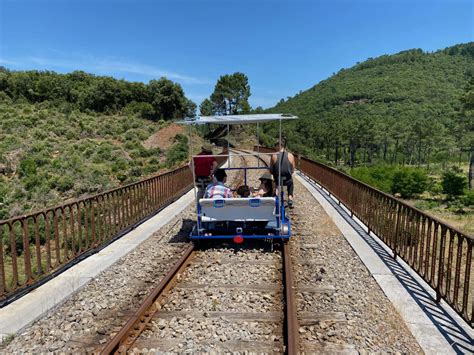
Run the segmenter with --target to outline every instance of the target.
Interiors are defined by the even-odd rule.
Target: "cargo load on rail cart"
[[[227,164],[221,168],[225,171],[243,171],[244,179],[244,186],[247,186],[247,172],[253,170],[259,170],[263,172],[269,169],[258,161],[261,157],[273,155],[277,153],[252,153],[233,152],[227,148],[227,154],[214,155],[211,150],[208,155],[205,151],[197,156],[192,156],[190,165],[193,175],[195,198],[195,202],[197,217],[196,223],[190,234],[190,239],[194,240],[213,239],[233,239],[236,243],[240,243],[245,239],[281,239],[288,240],[291,236],[291,222],[286,212],[282,178],[281,173],[281,166],[279,166],[278,174],[275,178],[276,190],[275,196],[263,197],[225,197],[209,198],[198,196],[198,192],[194,163],[196,158],[227,158]],[[282,139],[282,120],[296,120],[297,116],[286,114],[257,114],[253,115],[201,116],[179,122],[190,126],[208,124],[227,125],[227,133],[230,125],[257,124],[257,142],[258,140],[258,128],[260,123],[275,121],[279,121],[279,140],[280,146]],[[230,164],[238,157],[254,156],[258,155],[257,164],[253,166],[234,167]],[[281,159],[277,159],[279,165],[281,163]]]

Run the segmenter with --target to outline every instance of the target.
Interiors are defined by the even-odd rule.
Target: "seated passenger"
[[[260,178],[261,183],[259,187],[257,192],[253,193],[254,197],[271,197],[275,196],[275,190],[273,180],[273,176],[269,173],[264,173]]]
[[[212,150],[212,146],[206,145],[201,148],[201,152],[197,156],[193,158],[193,164],[189,164],[190,168],[194,164],[194,172],[196,185],[198,189],[197,194],[197,198],[200,199],[203,197],[205,190],[208,185],[212,180],[212,175],[217,168],[217,161],[214,157],[206,156],[213,154]]]
[[[237,195],[242,198],[246,198],[250,196],[250,190],[249,186],[245,185],[241,185],[236,191]]]
[[[216,181],[208,185],[206,189],[204,194],[204,198],[209,198],[213,199],[218,198],[231,198],[233,197],[231,189],[225,185],[227,175],[224,169],[218,169],[214,174]]]

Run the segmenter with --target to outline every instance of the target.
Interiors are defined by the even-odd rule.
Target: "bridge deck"
[[[301,328],[300,333],[308,351],[314,348],[318,342],[333,343],[333,348],[346,346],[359,351],[442,352],[466,351],[472,333],[460,327],[453,316],[440,306],[428,301],[429,295],[422,285],[397,262],[387,259],[387,251],[365,234],[361,226],[349,219],[331,198],[326,198],[318,189],[302,179],[296,179],[297,204],[293,213],[295,232],[292,247],[298,259],[297,282],[300,290],[299,299]],[[0,347],[0,351],[91,351],[125,320],[127,312],[132,312],[147,290],[166,270],[167,265],[179,257],[193,219],[192,194],[189,193],[177,202],[98,254],[87,259],[23,298],[0,310],[0,333],[6,335],[21,331],[9,345]],[[151,267],[150,260],[155,260],[155,267]],[[409,318],[421,313],[418,319]],[[454,342],[452,348],[447,342]],[[420,303],[420,297],[426,304]]]

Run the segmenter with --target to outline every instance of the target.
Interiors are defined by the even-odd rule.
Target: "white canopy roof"
[[[210,123],[215,124],[221,124],[225,125],[257,123],[273,121],[284,120],[293,120],[299,117],[289,114],[252,114],[250,115],[237,115],[215,116],[198,116],[193,118],[178,122],[182,124],[206,124]]]

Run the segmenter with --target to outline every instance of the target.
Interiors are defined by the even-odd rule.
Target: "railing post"
[[[438,266],[438,277],[436,287],[435,289],[436,293],[436,301],[438,304],[441,300],[441,289],[443,281],[444,259],[445,250],[446,236],[447,229],[445,225],[441,225],[441,233],[440,250]]]
[[[397,211],[397,215],[394,240],[393,255],[394,260],[396,260],[397,256],[397,247],[399,230],[400,216],[401,208],[401,204],[398,204]]]

